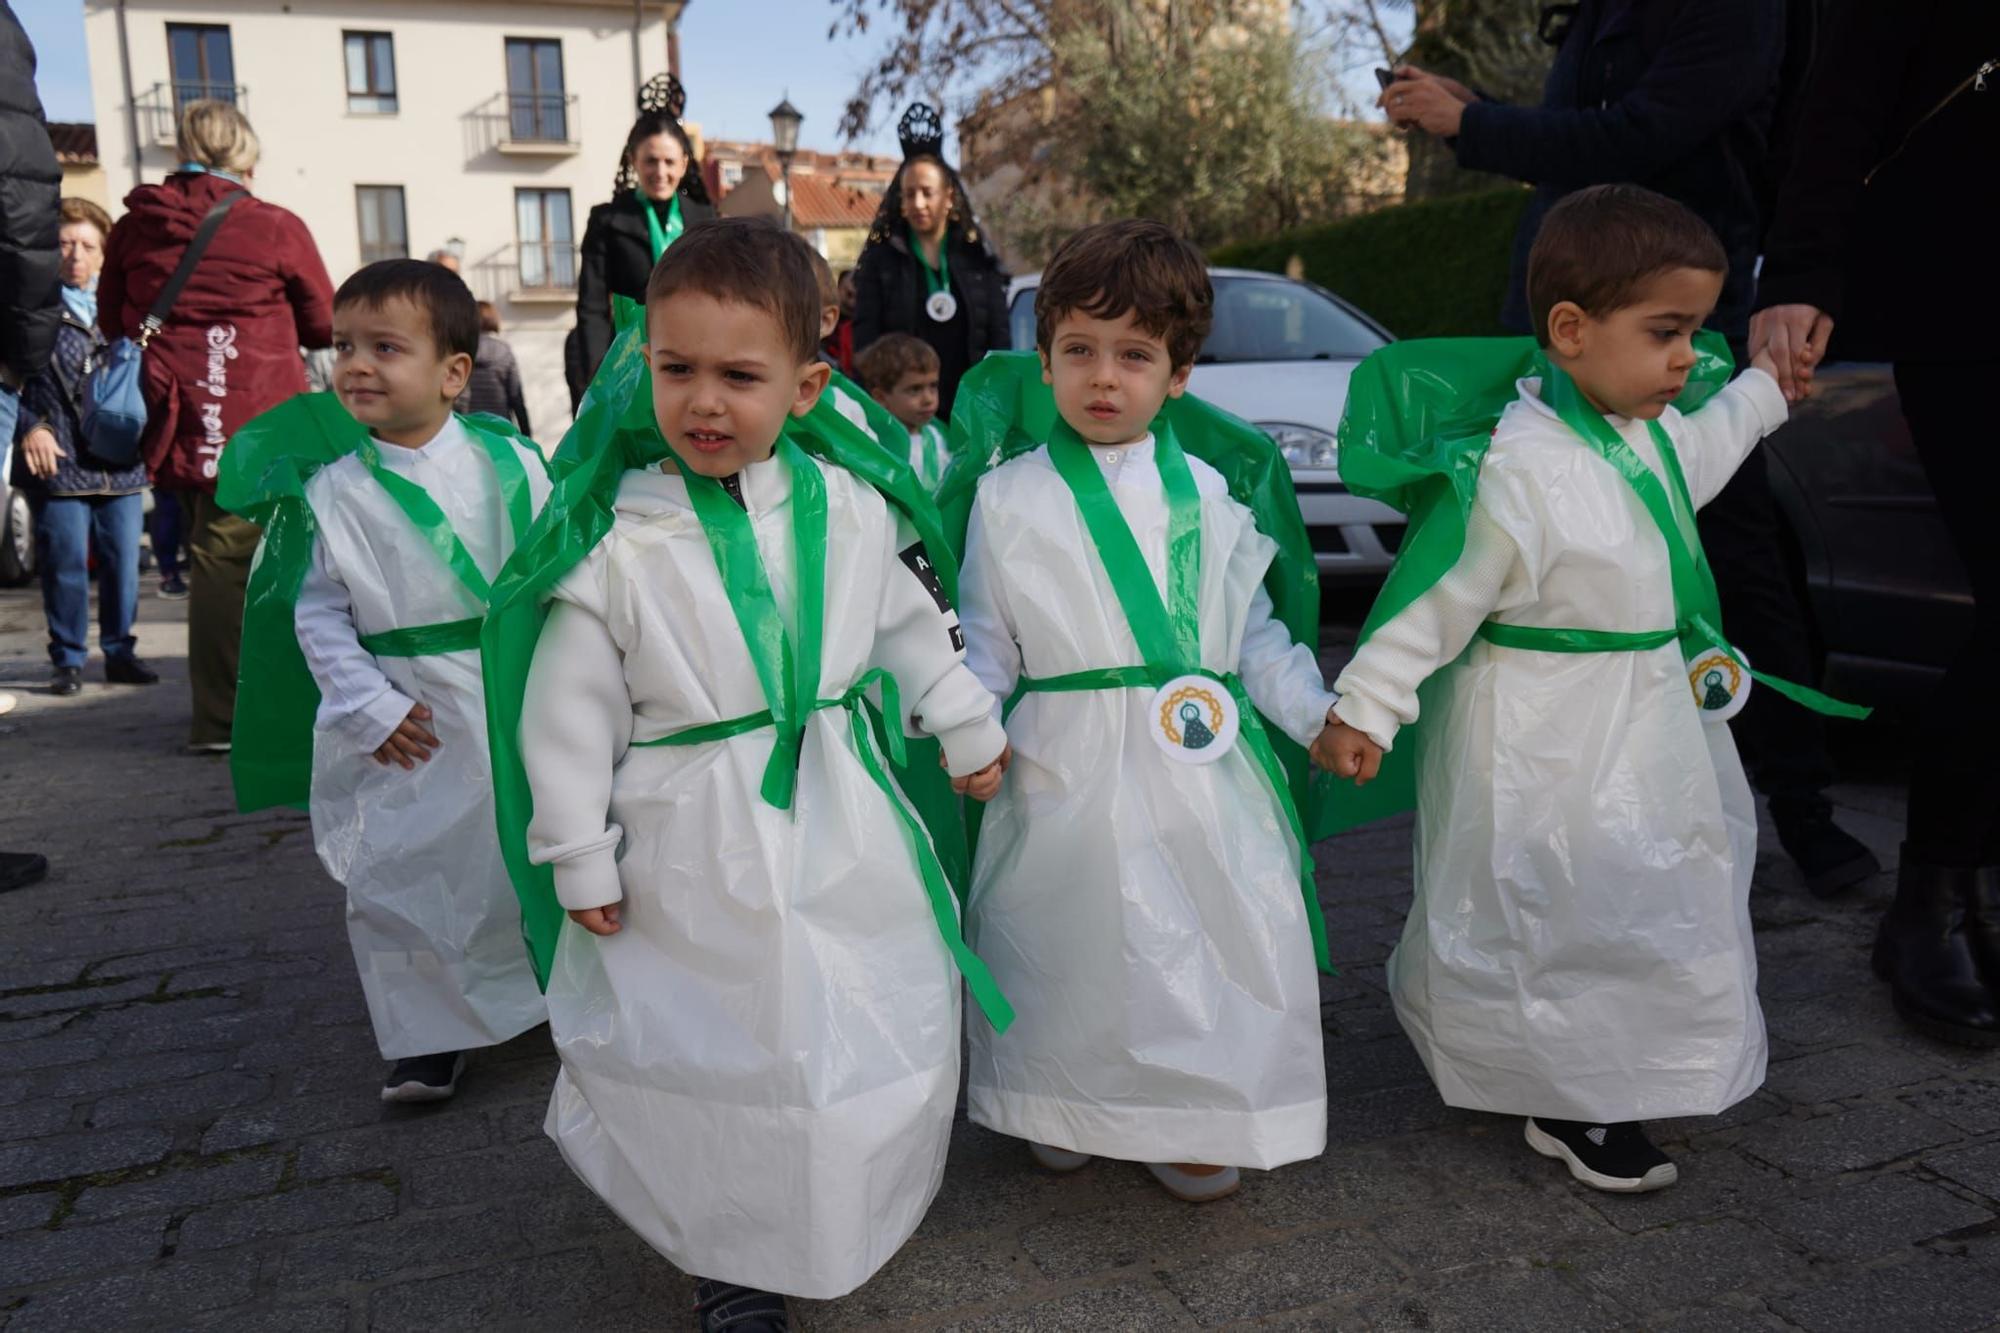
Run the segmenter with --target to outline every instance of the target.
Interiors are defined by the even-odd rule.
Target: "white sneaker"
[[[1087,1166],[1093,1160],[1090,1155],[1074,1152],[1038,1142],[1029,1141],[1030,1153],[1037,1165],[1048,1171],[1059,1173],[1073,1172]]]
[[[1172,1164],[1147,1163],[1147,1168],[1169,1194],[1185,1202],[1197,1204],[1211,1202],[1235,1193],[1241,1187],[1240,1174],[1236,1167],[1226,1167],[1212,1174],[1198,1175],[1187,1172]]]
[[[8,692],[0,691],[0,717],[10,713],[14,710],[18,702],[17,696]]]

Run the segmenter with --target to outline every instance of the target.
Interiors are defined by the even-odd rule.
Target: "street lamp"
[[[791,231],[793,223],[793,212],[789,181],[790,168],[797,149],[799,128],[804,115],[790,104],[787,96],[770,113],[774,146],[780,164],[783,193],[783,217],[785,229]]]

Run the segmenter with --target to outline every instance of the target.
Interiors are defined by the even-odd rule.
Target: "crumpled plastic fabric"
[[[1481,464],[1499,416],[1518,394],[1517,381],[1546,371],[1546,355],[1532,337],[1407,340],[1378,348],[1351,374],[1339,434],[1339,477],[1352,494],[1386,503],[1409,517],[1398,556],[1362,627],[1360,643],[1434,585],[1460,558]],[[1324,786],[1316,822],[1308,816],[1313,838],[1324,837],[1416,807],[1415,743],[1399,745],[1384,758],[1378,778],[1363,788],[1344,782]],[[1684,413],[1693,411],[1728,383],[1734,365],[1724,337],[1710,330],[1696,334],[1697,361],[1675,406]]]
[[[553,586],[611,530],[620,479],[628,471],[653,465],[668,455],[654,420],[641,305],[616,297],[613,314],[618,333],[579,405],[578,416],[550,463],[556,488],[533,528],[497,577],[482,637],[489,735],[493,754],[496,809],[502,852],[522,907],[523,930],[538,979],[545,988],[565,914],[554,894],[552,869],[529,860],[525,832],[534,807],[519,749],[519,724],[529,670]],[[823,395],[807,417],[790,421],[785,429],[803,448],[856,474],[883,495],[923,540],[947,597],[956,598],[959,566],[933,503],[907,462],[907,434],[896,424],[893,440],[859,430]],[[927,826],[940,861],[961,901],[968,886],[969,863],[961,804],[940,764],[936,740],[912,736],[906,741],[906,762],[893,770],[898,785]]]

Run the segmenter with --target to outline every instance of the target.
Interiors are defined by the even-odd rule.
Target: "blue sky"
[[[768,110],[786,96],[805,115],[800,141],[809,148],[830,149],[840,146],[834,134],[845,102],[886,41],[879,31],[861,39],[845,37],[829,42],[826,33],[836,11],[830,0],[691,0],[682,21],[683,75],[689,90],[689,119],[698,121],[709,138],[769,139]],[[39,88],[47,117],[57,121],[90,121],[93,117],[88,65],[84,45],[82,0],[12,0],[15,11],[37,48]],[[864,145],[882,152],[895,152],[895,111],[889,111]],[[759,21],[743,21],[754,5]]]

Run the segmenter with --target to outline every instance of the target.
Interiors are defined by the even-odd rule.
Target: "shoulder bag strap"
[[[225,195],[214,204],[205,216],[172,275],[161,291],[142,324],[137,342],[142,349],[163,326],[168,315],[230,209],[246,196],[246,192],[238,190]]]

